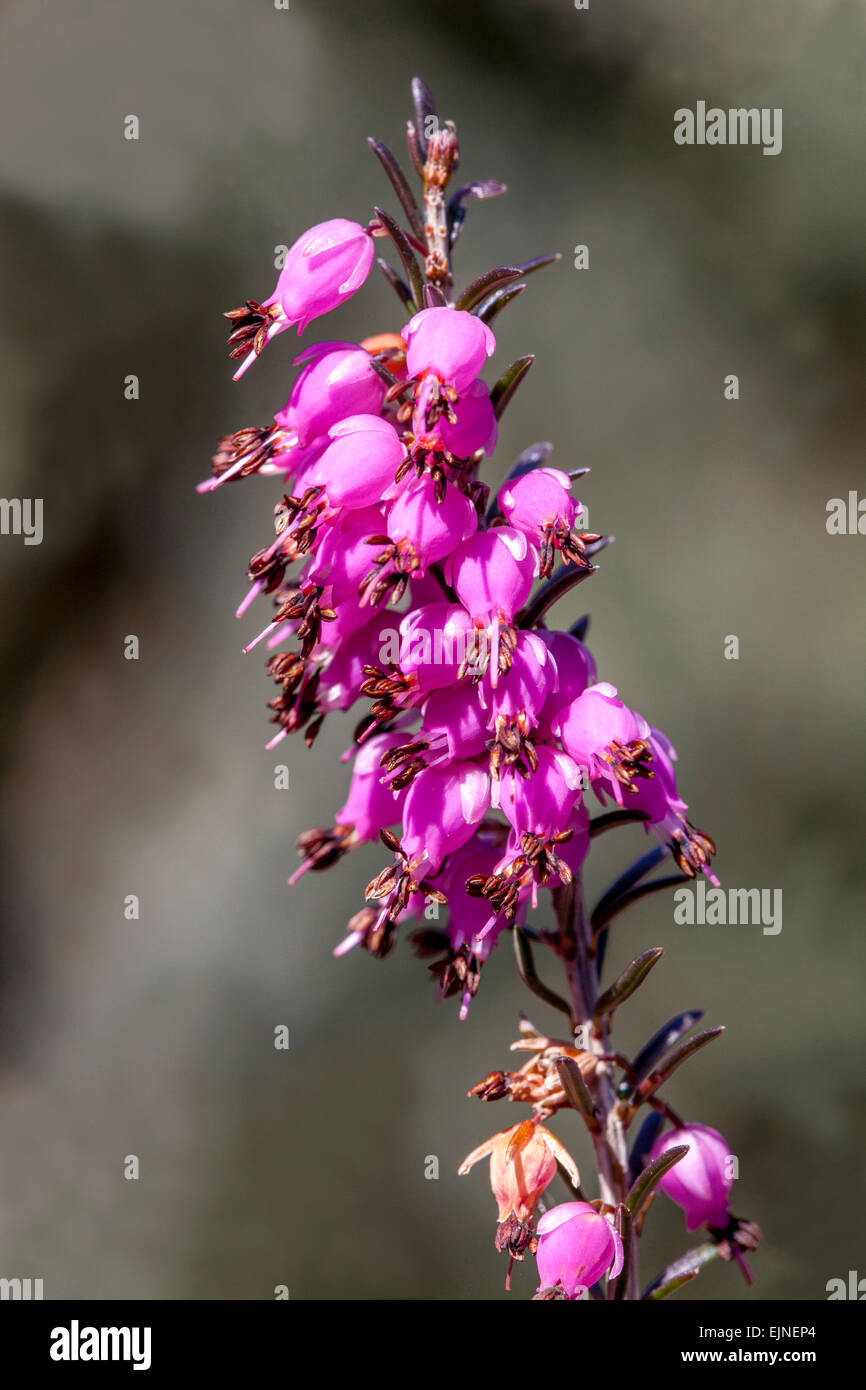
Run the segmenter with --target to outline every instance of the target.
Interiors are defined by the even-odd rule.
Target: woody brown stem
[[[423,179],[424,215],[424,232],[427,249],[425,276],[429,284],[446,293],[453,283],[450,264],[450,251],[445,194],[445,189],[459,161],[456,133],[450,122],[429,136]]]
[[[569,886],[556,892],[555,897],[559,926],[559,951],[564,965],[578,1045],[600,1058],[594,1073],[596,1111],[599,1123],[597,1131],[590,1131],[594,1147],[601,1200],[614,1212],[625,1200],[629,1185],[626,1134],[615,1092],[610,1061],[606,1059],[611,1052],[608,1019],[594,1019],[600,991],[597,963],[593,953],[592,930],[585,910],[581,879],[577,875]],[[637,1235],[629,1222],[626,1237],[629,1247],[626,1253],[626,1286],[623,1297],[632,1301],[639,1298]]]

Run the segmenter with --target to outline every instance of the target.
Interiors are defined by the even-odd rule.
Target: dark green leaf
[[[436,104],[431,92],[422,79],[416,76],[412,79],[411,88],[417,123],[416,136],[422,158],[426,159],[427,149],[425,130],[428,118],[432,116],[436,119],[438,126],[438,114]]]
[[[527,606],[517,617],[517,625],[527,629],[536,625],[559,599],[597,572],[597,566],[582,569],[572,565],[563,565],[538,591]]]
[[[571,1008],[567,1002],[544,984],[536,974],[533,954],[528,940],[520,928],[514,927],[513,932],[516,959],[520,976],[530,990],[546,1002],[571,1018]]]
[[[465,202],[470,199],[482,200],[504,194],[507,190],[505,185],[493,180],[486,180],[463,186],[456,191],[449,200],[447,208],[447,227],[450,246],[454,246],[460,233],[466,213]]]
[[[391,216],[376,206],[373,213],[388,233],[395,245],[408,276],[416,306],[420,310],[423,304],[424,279],[416,257],[405,234]]]
[[[703,1010],[693,1010],[678,1014],[669,1020],[647,1042],[634,1059],[633,1068],[638,1081],[644,1080],[661,1056],[694,1026],[703,1016]]]
[[[659,845],[648,851],[631,865],[611,886],[602,896],[593,911],[593,915],[603,916],[608,906],[628,891],[668,856],[670,852],[667,847]]]
[[[590,922],[595,936],[616,916],[635,902],[646,896],[692,881],[686,874],[678,874],[657,879],[641,885],[605,904],[604,909],[600,903],[591,915]]]
[[[722,1025],[705,1031],[684,1043],[665,1059],[663,1065],[651,1073],[639,1086],[636,1096],[641,1100],[645,1100],[664,1084],[681,1064],[715,1038],[721,1035],[725,1030]]]
[[[625,1205],[632,1214],[637,1214],[664,1174],[677,1164],[689,1150],[689,1145],[685,1144],[667,1149],[645,1167],[628,1192]]]
[[[534,360],[534,355],[528,355],[517,359],[509,366],[491,390],[490,397],[497,420],[501,418],[502,414],[531,367]]]
[[[596,1114],[596,1110],[591,1094],[577,1062],[573,1058],[563,1057],[554,1060],[564,1090],[573,1108],[581,1114],[591,1129],[597,1132],[600,1126]]]
[[[508,285],[521,278],[521,271],[514,267],[494,267],[480,276],[467,287],[456,300],[455,308],[469,312],[495,291]]]
[[[520,296],[525,290],[525,284],[520,283],[509,288],[500,289],[483,302],[476,312],[479,319],[489,325],[493,322],[500,312],[511,302]]]
[[[378,264],[386,278],[395,290],[401,300],[410,313],[414,313],[415,309],[411,292],[406,284],[393,268],[383,259],[378,258]]]
[[[720,1251],[718,1244],[714,1242],[707,1242],[689,1252],[667,1266],[645,1290],[642,1299],[663,1298],[696,1276],[704,1266],[719,1257]]]
[[[414,234],[423,241],[425,235],[423,218],[413,193],[399,164],[389,148],[370,136],[367,143],[382,165],[390,181]]]
[[[595,1015],[597,1019],[611,1013],[627,1000],[640,986],[663,954],[663,948],[649,948],[629,963],[617,979],[601,996],[596,1004]]]
[[[653,1292],[643,1295],[647,1300],[663,1300],[698,1276],[699,1270],[696,1268],[669,1279],[654,1288]]]
[[[630,1184],[634,1182],[643,1170],[649,1160],[649,1154],[664,1124],[664,1116],[654,1110],[650,1110],[641,1125],[630,1152],[629,1157],[629,1178]]]
[[[645,822],[648,818],[647,813],[641,811],[628,809],[622,809],[598,815],[591,820],[589,832],[590,838],[594,838],[608,830],[621,825]]]
[[[537,270],[557,262],[561,260],[561,253],[550,253],[519,264],[517,267],[521,276],[525,276],[530,274]]]

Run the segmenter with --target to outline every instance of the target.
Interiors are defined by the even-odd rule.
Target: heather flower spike
[[[531,1055],[518,1069],[495,1069],[469,1093],[488,1103],[503,1099],[524,1108],[524,1116],[470,1153],[459,1172],[488,1156],[499,1215],[494,1245],[515,1260],[536,1253],[540,1298],[640,1298],[639,1240],[656,1187],[684,1207],[688,1229],[705,1228],[713,1254],[740,1262],[761,1236],[757,1226],[730,1216],[727,1144],[715,1129],[679,1122],[663,1092],[675,1070],[722,1030],[682,1040],[701,1014],[681,1014],[630,1059],[611,1042],[613,1023],[663,952],[642,953],[608,985],[601,980],[606,939],[631,901],[703,874],[715,885],[712,838],[692,824],[674,772],[675,752],[667,736],[632,708],[586,645],[587,618],[558,629],[552,615],[596,569],[594,558],[610,538],[584,530],[574,483],[589,471],[566,454],[559,468],[548,443],[530,445],[510,470],[490,467],[502,414],[527,376],[532,356],[497,365],[494,320],[519,298],[529,274],[559,259],[549,255],[490,269],[466,287],[456,284],[451,252],[476,200],[504,193],[503,185],[483,179],[448,190],[460,158],[456,127],[439,119],[430,90],[415,78],[407,144],[418,193],[386,145],[369,141],[400,205],[392,212],[373,204],[366,224],[338,217],[303,232],[292,244],[271,296],[231,311],[230,349],[240,378],[268,342],[292,326],[302,333],[362,288],[375,262],[374,237],[389,254],[378,261],[399,302],[377,312],[362,343],[347,342],[333,329],[294,358],[295,377],[269,423],[220,438],[204,493],[255,474],[275,481],[272,533],[250,561],[239,617],[255,604],[267,606],[243,650],[262,649],[277,690],[269,705],[274,732],[268,748],[299,730],[310,747],[329,714],[355,710],[348,791],[330,824],[303,833],[291,882],[326,869],[359,846],[379,842],[387,860],[365,889],[335,955],[360,949],[380,959],[407,933],[444,999],[457,998],[460,1019],[468,1017],[490,954],[510,938],[523,984],[556,1015],[564,1038],[549,1037],[523,1019],[517,1048]],[[638,822],[660,845],[623,871],[592,912],[585,905],[583,867],[598,831]],[[596,1194],[587,1202],[569,1149],[540,1121],[554,1119],[593,1153]],[[580,1199],[543,1207],[559,1167]],[[565,974],[559,990],[542,978],[558,962]],[[667,859],[677,871],[648,878]],[[664,1272],[643,1291],[656,1298]],[[627,1131],[649,1114],[633,1143]]]

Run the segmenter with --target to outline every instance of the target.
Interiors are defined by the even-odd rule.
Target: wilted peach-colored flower
[[[553,1134],[532,1118],[491,1137],[467,1156],[457,1172],[466,1174],[475,1163],[489,1156],[491,1186],[498,1208],[496,1248],[520,1259],[532,1240],[532,1222],[536,1204],[556,1173],[559,1161],[576,1187],[580,1180],[577,1167],[570,1155]]]

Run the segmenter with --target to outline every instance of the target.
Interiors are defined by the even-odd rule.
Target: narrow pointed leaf
[[[408,276],[415,303],[419,310],[423,304],[423,293],[424,283],[423,276],[416,257],[405,234],[391,216],[379,208],[374,206],[374,212],[378,220],[386,230],[394,243]]]
[[[477,317],[489,326],[503,309],[511,302],[517,298],[525,291],[526,287],[522,282],[510,287],[501,289],[486,299],[476,311]]]
[[[663,954],[663,948],[649,948],[629,963],[617,979],[601,996],[596,1004],[595,1015],[598,1019],[610,1014],[628,999],[640,986]]]
[[[427,145],[425,135],[425,129],[428,117],[432,116],[438,120],[438,114],[436,104],[432,94],[422,79],[416,76],[412,79],[411,88],[417,123],[416,136],[421,155],[425,160],[427,155]]]
[[[644,1100],[654,1093],[661,1085],[665,1083],[683,1062],[725,1031],[724,1025],[705,1031],[685,1042],[666,1058],[661,1066],[651,1073],[639,1086],[636,1094],[639,1099]]]
[[[590,838],[594,838],[608,830],[621,825],[645,822],[649,818],[647,813],[637,810],[622,809],[601,814],[593,818],[590,822],[589,834]]]
[[[495,291],[508,285],[521,278],[521,270],[512,266],[504,266],[491,269],[480,276],[462,292],[456,301],[455,307],[460,310],[470,311]]]
[[[649,1300],[663,1300],[697,1277],[699,1270],[695,1268],[673,1277],[654,1288],[652,1292],[643,1296]]]
[[[665,1268],[645,1290],[641,1298],[646,1299],[665,1298],[668,1292],[673,1292],[698,1274],[705,1265],[720,1257],[720,1246],[714,1242],[707,1242],[685,1254]]]
[[[380,162],[408,219],[413,232],[422,240],[424,239],[424,221],[414,195],[398,162],[388,147],[370,136],[367,143]]]
[[[582,642],[585,640],[590,624],[591,619],[589,614],[585,614],[574,623],[569,629],[570,634]]]
[[[530,990],[553,1007],[571,1017],[571,1009],[568,1003],[542,982],[536,974],[533,954],[527,938],[520,928],[516,927],[513,930],[515,953],[520,977]]]
[[[630,1184],[634,1183],[647,1164],[650,1152],[655,1141],[662,1129],[664,1122],[664,1116],[655,1110],[650,1110],[640,1127],[629,1155],[629,1176]]]
[[[380,360],[373,354],[370,359],[370,365],[380,378],[385,382],[388,387],[397,386],[397,380],[389,370],[383,361]]]
[[[525,276],[549,265],[556,263],[562,259],[561,254],[557,252],[540,256],[519,264],[517,267],[521,276]]]
[[[527,629],[536,625],[559,599],[597,572],[597,567],[579,568],[573,565],[563,566],[541,588],[522,612],[518,616],[517,625]]]
[[[593,1131],[598,1131],[599,1127],[596,1110],[591,1094],[578,1064],[572,1057],[557,1058],[555,1063],[563,1088],[573,1108],[579,1112]]]
[[[649,851],[631,865],[602,896],[593,911],[593,915],[596,913],[603,914],[607,907],[632,888],[653,869],[668,856],[670,851],[664,846],[657,846]]]
[[[660,878],[638,886],[606,904],[602,911],[601,904],[593,911],[590,920],[594,935],[598,934],[611,920],[635,902],[646,896],[692,881],[690,877],[684,874],[678,874]]]
[[[528,372],[534,360],[534,355],[528,355],[515,360],[495,384],[490,393],[490,397],[496,419],[499,420],[520,384]]]
[[[658,1060],[688,1032],[703,1016],[703,1010],[684,1011],[670,1019],[653,1035],[636,1056],[633,1062],[633,1068],[638,1081],[643,1080],[650,1072]]]
[[[384,259],[378,258],[378,264],[386,278],[395,290],[401,300],[410,313],[414,313],[415,309],[410,289],[393,268]]]
[[[511,482],[545,464],[553,450],[553,446],[551,442],[541,441],[531,445],[520,454],[504,482]]]
[[[662,1177],[682,1159],[689,1150],[689,1145],[683,1144],[666,1150],[644,1168],[628,1192],[625,1203],[631,1214],[637,1214]]]

